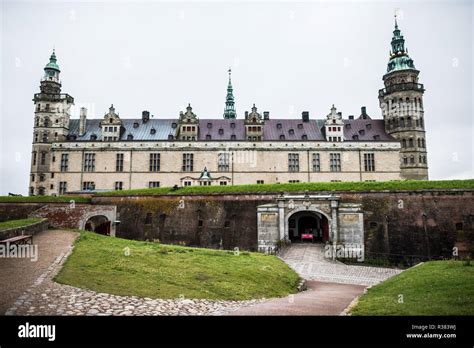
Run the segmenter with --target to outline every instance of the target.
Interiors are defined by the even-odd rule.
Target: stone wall
[[[45,203],[0,203],[0,222],[11,220],[15,220],[27,218],[29,214],[36,210],[45,205]]]
[[[47,219],[42,220],[44,221],[40,221],[26,226],[18,227],[0,231],[0,240],[8,239],[16,236],[25,235],[34,235],[38,233],[47,229],[48,229],[48,223]]]
[[[396,261],[401,258],[422,259],[429,256],[433,257],[452,256],[453,247],[461,241],[469,241],[468,250],[474,242],[474,190],[425,190],[421,191],[335,192],[317,192],[313,194],[334,194],[341,197],[341,201],[349,209],[351,203],[362,204],[365,248],[368,258],[390,258]],[[96,203],[117,205],[118,218],[121,222],[117,230],[117,237],[145,240],[159,239],[162,243],[178,243],[206,247],[231,249],[237,247],[244,249],[257,250],[257,206],[276,202],[278,194],[261,194],[255,195],[235,194],[233,195],[205,195],[187,196],[97,197],[92,200]],[[342,231],[347,234],[351,231]]]

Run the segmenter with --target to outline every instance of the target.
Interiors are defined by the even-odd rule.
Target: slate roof
[[[325,141],[324,126],[325,119],[315,119],[304,122],[300,119],[271,119],[264,122],[263,129],[263,141]],[[173,123],[178,124],[177,119],[150,119],[145,123],[140,119],[122,119],[123,132],[120,140],[127,140],[129,134],[133,135],[133,140],[144,140],[148,141],[169,140],[169,135],[175,136],[177,128],[173,128]],[[209,135],[211,140],[221,141],[232,140],[232,135],[235,135],[235,140],[246,141],[244,119],[199,119],[199,141],[210,140],[206,137]],[[376,120],[368,118],[344,119],[344,135],[346,141],[398,141],[385,132],[384,121],[380,119]],[[87,119],[86,124],[86,133],[82,136],[78,136],[79,128],[79,119],[71,119],[69,129],[69,134],[76,135],[76,141],[90,141],[92,133],[96,135],[97,139],[101,140],[101,129],[100,125],[101,119]],[[284,135],[284,139],[280,139],[281,135]],[[139,125],[134,127],[135,122]],[[156,130],[154,135],[152,129]]]

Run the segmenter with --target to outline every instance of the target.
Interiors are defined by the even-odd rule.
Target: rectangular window
[[[330,171],[335,172],[340,172],[341,170],[341,163],[340,154],[338,153],[330,153]]]
[[[68,170],[68,154],[62,154],[61,156],[60,171],[63,172],[67,172]]]
[[[45,165],[46,163],[46,152],[41,152],[40,166],[41,165]]]
[[[123,153],[119,153],[117,154],[116,155],[116,172],[122,172],[123,170],[124,155]]]
[[[87,172],[91,172],[95,171],[95,154],[93,153],[85,153],[84,158],[84,171]]]
[[[149,188],[155,188],[160,187],[160,182],[158,181],[150,181],[149,184]]]
[[[257,184],[264,184],[264,180],[257,180]]]
[[[149,167],[149,171],[151,172],[155,172],[160,171],[160,154],[158,153],[150,153]]]
[[[299,170],[299,154],[293,153],[289,153],[288,156],[288,170],[291,172],[298,172]]]
[[[226,186],[227,184],[227,182],[225,181],[221,181],[220,184],[220,186]]]
[[[226,152],[223,152],[218,154],[218,171],[221,172],[228,172],[229,170],[229,162],[230,154]]]
[[[191,186],[192,185],[191,181],[184,181],[184,186]]]
[[[59,193],[60,195],[64,195],[67,191],[67,182],[61,181],[63,182],[59,182]]]
[[[114,186],[115,190],[122,190],[123,188],[123,182],[121,181],[117,181]]]
[[[193,154],[191,153],[184,153],[183,156],[183,160],[182,171],[187,172],[192,172],[193,170]]]
[[[364,156],[364,170],[367,172],[371,172],[375,171],[375,164],[374,157],[374,153],[365,153]]]
[[[33,165],[36,165],[37,161],[37,153],[35,150],[32,155],[32,159]]]
[[[87,182],[83,182],[83,190],[95,190],[95,184],[94,182],[86,181]]]
[[[318,153],[313,153],[312,156],[312,170],[315,172],[319,172],[321,170],[320,161],[320,154]]]

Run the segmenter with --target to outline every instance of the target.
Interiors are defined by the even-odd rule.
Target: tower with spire
[[[54,153],[51,150],[51,143],[58,141],[64,141],[68,134],[69,129],[70,109],[74,102],[74,100],[70,95],[61,93],[61,85],[59,77],[60,71],[54,49],[51,55],[49,61],[44,68],[44,74],[40,84],[40,92],[35,94],[33,100],[35,107],[34,127],[32,153],[31,170],[29,195],[46,195],[57,190],[52,167],[55,161]]]
[[[234,101],[233,88],[231,80],[231,69],[229,68],[228,72],[229,76],[228,85],[227,89],[226,104],[223,115],[224,119],[235,119],[236,117],[235,103]]]
[[[383,77],[385,88],[379,90],[379,101],[385,123],[385,128],[388,134],[399,140],[401,145],[400,158],[401,174],[404,179],[428,180],[428,172],[423,101],[424,87],[418,80],[419,71],[415,67],[413,59],[411,59],[405,46],[405,40],[399,28],[396,15],[395,18],[395,26],[391,43],[391,48],[387,70]]]

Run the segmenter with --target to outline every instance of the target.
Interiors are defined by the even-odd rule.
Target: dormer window
[[[128,140],[133,140],[133,135],[132,134],[128,134],[127,139]]]
[[[95,134],[91,134],[90,139],[90,140],[94,141],[97,140],[97,135]]]
[[[230,126],[233,130],[235,128],[235,124],[233,121],[230,125]]]
[[[221,127],[218,132],[220,134],[218,135],[223,135],[224,133],[224,131]]]
[[[297,127],[299,129],[303,129],[303,124],[298,124]]]
[[[139,127],[139,123],[138,122],[134,122],[133,124],[133,128],[138,128]]]
[[[359,140],[359,136],[356,134],[352,136],[352,139],[355,140]]]
[[[373,136],[374,140],[380,140],[380,135],[375,135]]]
[[[206,140],[211,140],[211,135],[209,134],[206,135]]]
[[[301,140],[307,140],[308,138],[306,134],[303,134],[301,138],[303,139]]]
[[[172,127],[174,130],[177,126],[177,124],[173,122],[171,126],[172,126]]]
[[[281,134],[283,135],[280,135],[279,139],[281,140],[285,140],[285,135]]]
[[[277,123],[276,127],[278,128],[276,129],[281,129],[282,128],[282,124],[281,123]]]
[[[236,135],[232,134],[234,135],[231,135],[231,140],[236,140]]]
[[[168,136],[168,140],[173,140],[174,138],[172,134],[169,134]]]
[[[289,132],[290,135],[294,135],[294,129],[290,129]]]
[[[365,130],[361,129],[363,130],[359,130],[359,134],[361,135],[365,135]]]
[[[113,123],[113,118],[109,118],[109,123]]]
[[[351,129],[351,124],[347,124],[345,125],[346,129]]]
[[[152,135],[156,133],[156,129],[152,128],[150,131],[150,135],[151,133]]]
[[[207,123],[207,128],[210,129],[212,128],[212,123]]]
[[[367,123],[369,124],[366,124],[366,127],[369,131],[372,127],[371,123]]]

